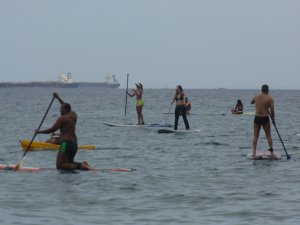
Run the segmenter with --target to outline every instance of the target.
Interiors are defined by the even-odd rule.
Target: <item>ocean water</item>
[[[246,154],[251,151],[253,115],[233,115],[229,113],[239,97],[244,104],[245,111],[253,112],[255,108],[250,103],[251,97],[260,90],[184,90],[192,103],[192,114],[188,118],[191,128],[201,130],[197,132],[178,134],[158,134],[157,128],[119,127],[108,127],[102,122],[119,123],[136,123],[135,98],[128,98],[125,118],[125,89],[102,89],[84,87],[75,89],[29,88],[0,88],[0,123],[1,129],[0,164],[14,164],[20,161],[23,153],[18,140],[25,138],[31,139],[43,116],[52,98],[52,92],[58,92],[63,100],[70,103],[78,115],[77,133],[80,144],[92,144],[97,146],[96,151],[78,151],[76,161],[87,160],[94,168],[114,168],[118,167],[135,168],[133,172],[67,172],[52,170],[30,173],[26,172],[0,171],[0,224],[11,225],[32,225],[51,224],[62,225],[103,224],[107,225],[126,224],[130,225],[197,224],[213,225],[218,224],[230,225],[275,224],[300,225],[299,205],[300,199],[300,160],[300,130],[299,126],[300,90],[270,90],[270,94],[274,97],[275,103],[277,128],[292,159],[287,161],[282,145],[274,128],[271,129],[275,148],[283,155],[282,159],[277,161],[255,161],[246,159]],[[174,114],[167,117],[174,91],[173,89],[144,89],[144,115],[146,123],[174,123]],[[55,168],[56,152],[52,150],[27,153],[24,162],[24,166]],[[59,115],[59,104],[55,100],[41,128],[49,128]],[[262,131],[258,145],[258,149],[267,149],[267,142]],[[35,140],[46,140],[48,135],[39,134]],[[179,119],[179,129],[184,129],[182,118]]]

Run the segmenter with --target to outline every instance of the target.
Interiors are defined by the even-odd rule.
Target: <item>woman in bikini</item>
[[[188,130],[190,129],[188,121],[186,115],[186,108],[184,98],[185,100],[185,96],[181,85],[178,85],[176,88],[176,92],[173,99],[172,104],[176,101],[175,116],[174,130],[177,130],[178,126],[178,124],[179,116],[181,115],[184,121],[186,129]]]
[[[231,110],[232,114],[243,114],[243,104],[241,100],[239,99],[238,98],[237,103],[235,108]]]
[[[137,125],[143,125],[144,123],[144,121],[142,111],[144,104],[144,100],[142,99],[143,91],[143,85],[140,83],[138,83],[134,85],[136,85],[136,89],[132,89],[133,93],[131,95],[128,91],[127,94],[131,97],[136,96],[136,110],[138,118],[138,122]]]

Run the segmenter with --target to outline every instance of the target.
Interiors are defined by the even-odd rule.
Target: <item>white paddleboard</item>
[[[233,115],[255,115],[255,112],[244,112],[242,113],[230,113]]]
[[[150,124],[145,126],[150,127],[155,127],[153,128],[161,127],[162,128],[173,127],[173,125],[171,124]]]
[[[255,115],[255,112],[243,112],[242,116],[243,115]]]
[[[104,125],[115,127],[141,127],[145,125],[130,124],[119,124],[109,123],[103,122]]]
[[[16,170],[16,165],[8,165],[0,164],[0,172],[1,170],[8,171],[25,172],[37,172],[49,170],[58,170],[55,168],[49,168],[31,167],[21,167]],[[131,168],[108,168],[106,169],[99,169],[83,170],[81,171],[92,172],[96,171],[105,172],[127,172],[134,171],[137,169]]]
[[[194,129],[186,130],[182,130],[166,129],[160,129],[159,128],[158,133],[187,133],[198,132],[201,130],[199,129]]]
[[[281,159],[281,154],[279,152],[275,151],[273,151],[273,156],[272,156],[270,151],[266,150],[262,151],[263,150],[257,150],[256,152],[256,156],[254,157],[251,155],[253,154],[251,150],[251,152],[247,154],[247,158],[249,159],[256,160],[276,160]]]

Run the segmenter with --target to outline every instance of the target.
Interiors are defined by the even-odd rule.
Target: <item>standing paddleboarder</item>
[[[136,83],[136,89],[132,89],[133,93],[131,95],[127,90],[127,95],[129,95],[131,97],[136,96],[136,110],[138,118],[138,122],[137,125],[143,125],[144,123],[143,113],[142,112],[144,104],[144,101],[142,97],[143,93],[143,85],[140,83]]]
[[[185,124],[186,130],[189,130],[190,128],[186,115],[186,107],[184,99],[185,99],[185,95],[183,91],[183,89],[181,85],[177,85],[175,94],[173,99],[172,104],[176,101],[175,116],[174,130],[177,130],[178,126],[178,124],[179,116],[181,115],[183,119]]]
[[[273,154],[273,144],[271,134],[271,128],[269,116],[269,113],[273,122],[275,125],[275,118],[274,101],[272,97],[268,95],[269,93],[269,88],[267,84],[263,84],[261,88],[261,93],[254,96],[251,101],[251,104],[255,104],[256,112],[255,111],[254,126],[253,148],[253,157],[257,156],[256,155],[256,152],[257,144],[261,127],[263,127],[269,146],[269,150],[272,156]]]

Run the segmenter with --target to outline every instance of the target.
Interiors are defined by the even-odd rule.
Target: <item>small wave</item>
[[[120,149],[125,150],[130,150],[130,148],[118,147],[98,147],[94,150],[122,150]]]
[[[222,143],[215,141],[211,141],[209,142],[204,142],[201,144],[207,145],[222,146],[230,146],[228,144]]]

